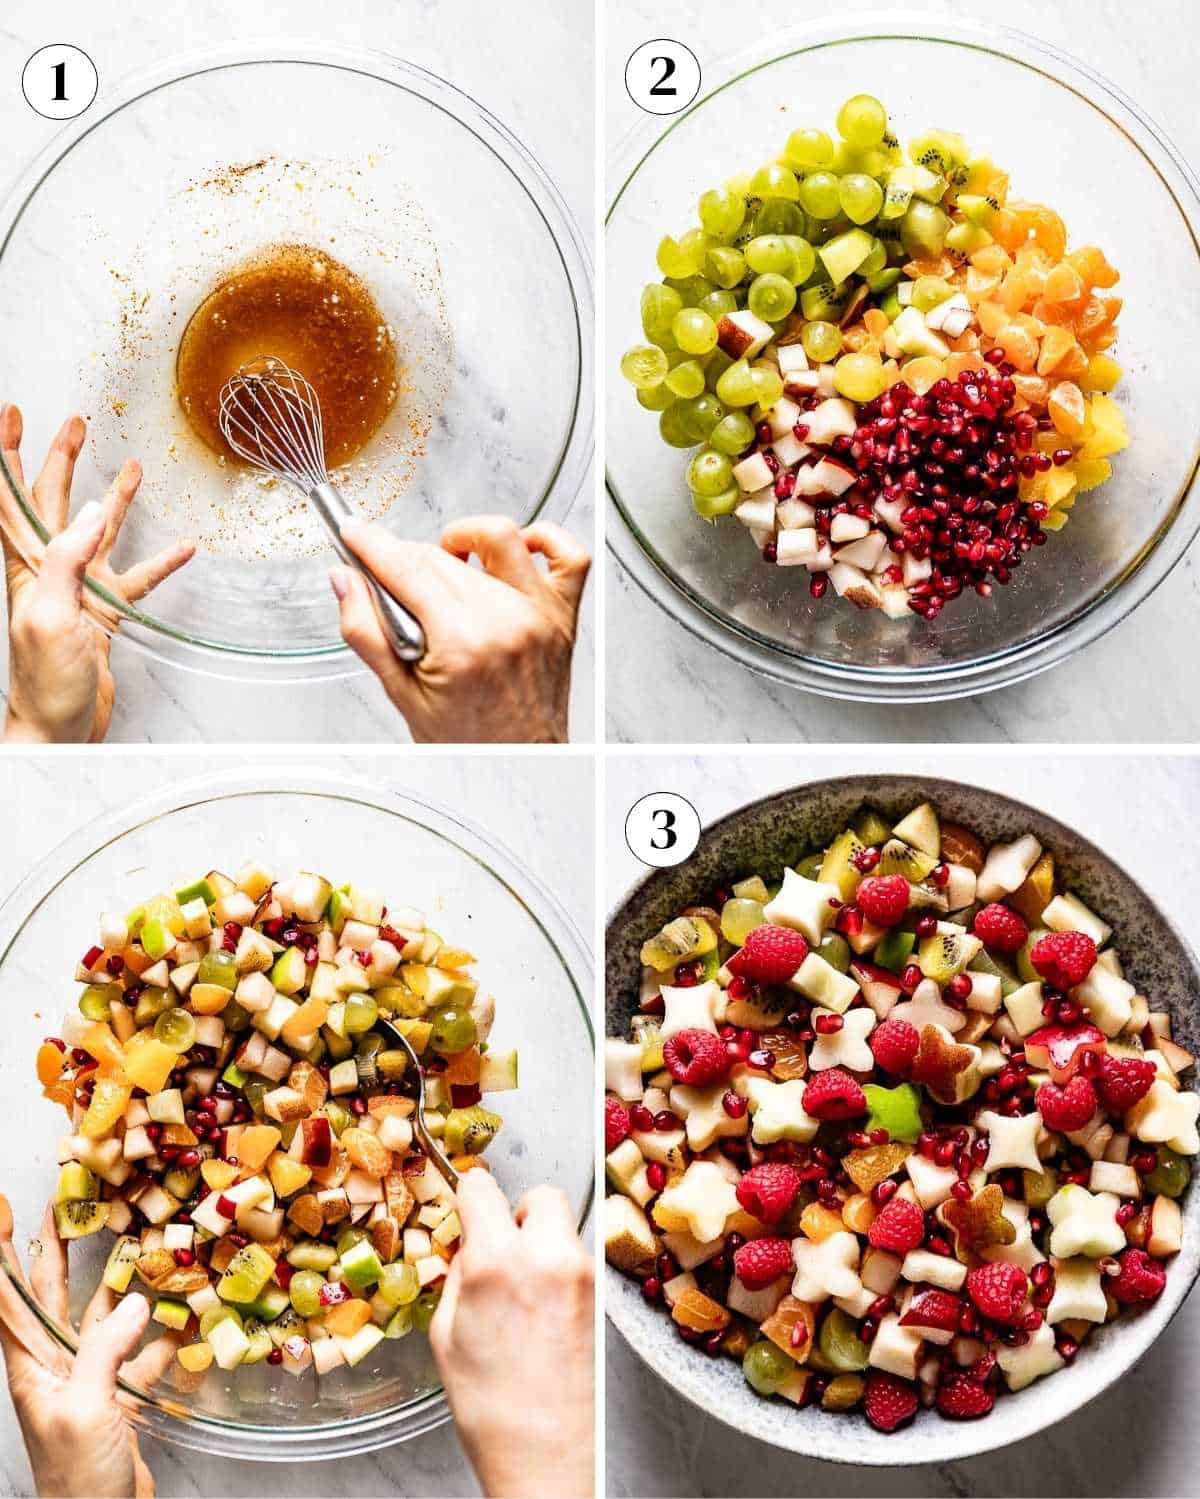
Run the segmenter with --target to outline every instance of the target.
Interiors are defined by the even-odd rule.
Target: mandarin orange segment
[[[1074,335],[1068,329],[1053,325],[1046,330],[1037,361],[1037,373],[1041,375],[1050,374],[1058,368],[1068,353],[1077,347]]]
[[[1038,343],[1033,334],[1015,322],[1007,322],[996,335],[996,344],[1003,349],[1006,357],[1016,370],[1024,373],[1034,371],[1038,353]]]
[[[998,301],[985,301],[980,303],[976,311],[977,320],[983,333],[989,337],[994,338],[1010,319],[1007,309]]]
[[[1042,289],[1042,294],[1047,301],[1054,303],[1076,303],[1086,296],[1087,288],[1077,271],[1068,263],[1064,262],[1054,267],[1048,274]]]
[[[1075,439],[1083,435],[1086,410],[1082,393],[1072,381],[1062,381],[1051,391],[1048,402],[1048,412],[1056,430],[1065,437]]]
[[[816,1310],[812,1304],[801,1301],[789,1293],[783,1297],[776,1309],[760,1326],[761,1333],[798,1363],[805,1362],[813,1348],[813,1338],[815,1330]]]
[[[731,1314],[727,1308],[707,1296],[697,1288],[687,1287],[681,1291],[671,1306],[672,1319],[679,1325],[699,1333],[722,1331],[729,1325]]]
[[[1112,267],[1102,250],[1094,246],[1084,246],[1066,255],[1065,262],[1076,270],[1084,282],[1090,287],[1111,288],[1119,279],[1119,272]]]
[[[49,1041],[40,1046],[36,1055],[36,1072],[38,1080],[47,1090],[58,1081],[65,1065],[65,1057],[63,1052]]]
[[[108,1077],[99,1077],[96,1081],[91,1101],[81,1126],[81,1134],[90,1139],[98,1139],[109,1133],[123,1114],[132,1094],[132,1088],[129,1083]]]
[[[125,1058],[124,1051],[108,1024],[97,1022],[88,1027],[79,1040],[79,1046],[97,1061],[101,1075],[113,1076],[123,1074]]]

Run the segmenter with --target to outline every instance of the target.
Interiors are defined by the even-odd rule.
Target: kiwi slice
[[[783,990],[764,989],[740,999],[728,1000],[726,1012],[726,1023],[757,1031],[766,1030],[781,1024],[787,1015],[794,1007],[795,1001]]]
[[[920,884],[934,868],[937,862],[932,856],[910,846],[898,838],[889,838],[882,848],[880,861],[875,871],[877,876],[901,875],[915,885]]]
[[[818,876],[820,882],[836,886],[843,901],[851,901],[862,878],[862,872],[855,866],[854,859],[864,851],[864,846],[853,829],[846,829],[833,842],[825,852]]]
[[[985,949],[979,952],[969,965],[971,971],[994,975],[1000,977],[1002,997],[1006,997],[1021,987],[1021,981],[1010,965],[993,956]]]
[[[715,943],[715,935],[703,920],[681,916],[668,923],[653,937],[643,944],[640,961],[658,971],[665,971],[681,962],[710,949]]]
[[[882,845],[890,838],[890,824],[873,808],[865,807],[853,821],[853,829],[861,843],[867,846]]]
[[[265,1326],[256,1318],[247,1318],[243,1326],[243,1331],[250,1342],[250,1346],[242,1361],[245,1364],[256,1364],[266,1360],[275,1346]]]
[[[71,1200],[56,1203],[54,1207],[55,1224],[60,1238],[64,1240],[78,1239],[98,1231],[107,1221],[111,1206],[109,1202]]]
[[[485,1150],[500,1129],[502,1118],[478,1105],[468,1107],[452,1109],[446,1118],[444,1133],[444,1146],[450,1154],[477,1154]]]
[[[637,1015],[631,1021],[631,1038],[642,1047],[641,1067],[643,1072],[655,1072],[664,1065],[663,1056],[663,1040],[661,1024],[655,1017],[647,1015]]]
[[[924,940],[919,944],[917,962],[923,974],[943,986],[959,973],[963,971],[982,949],[982,943],[969,933],[942,933],[938,932]]]
[[[77,1161],[68,1161],[61,1166],[55,1197],[56,1202],[88,1201],[99,1197],[99,1186],[96,1176],[87,1168]]]

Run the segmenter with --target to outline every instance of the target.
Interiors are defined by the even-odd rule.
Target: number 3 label
[[[657,792],[641,798],[628,812],[625,827],[626,841],[631,851],[642,863],[661,868],[676,865],[687,859],[697,847],[701,830],[700,819],[694,807],[683,797],[673,793]]]
[[[684,110],[698,94],[701,79],[700,66],[694,54],[683,43],[668,39],[659,39],[642,44],[632,53],[626,64],[625,79],[627,90],[633,101],[645,111],[660,115],[670,115]]]
[[[80,49],[68,44],[56,43],[41,48],[28,59],[22,73],[22,88],[26,101],[34,111],[45,118],[62,121],[74,118],[85,112],[95,99],[98,88],[98,76],[96,68],[89,56]]]

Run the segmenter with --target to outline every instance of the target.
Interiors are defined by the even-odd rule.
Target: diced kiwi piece
[[[807,320],[840,323],[849,303],[853,288],[849,282],[836,285],[827,280],[805,288],[800,297],[802,314]]]
[[[745,997],[728,1000],[726,1011],[726,1023],[754,1030],[765,1030],[782,1023],[786,1016],[794,1007],[795,1001],[787,989],[762,988],[753,990]]]
[[[54,1203],[55,1224],[60,1238],[64,1240],[78,1239],[96,1232],[107,1223],[111,1207],[109,1202],[71,1200]]]
[[[855,1372],[863,1370],[868,1366],[869,1345],[858,1336],[858,1324],[840,1308],[834,1308],[828,1314],[822,1324],[818,1342],[819,1349],[832,1367],[841,1372]]]
[[[663,1040],[661,1024],[654,1016],[638,1015],[631,1020],[631,1036],[634,1041],[639,1043],[642,1049],[641,1066],[643,1072],[655,1072],[664,1066],[663,1052]]]
[[[242,1360],[243,1364],[256,1364],[265,1361],[274,1349],[274,1345],[269,1333],[262,1320],[253,1316],[247,1318],[243,1325],[243,1332],[249,1340],[250,1346]]]
[[[691,959],[715,948],[718,936],[703,918],[681,916],[668,923],[642,946],[641,961],[660,972],[675,967],[679,962]]]
[[[77,1161],[68,1161],[61,1166],[56,1190],[55,1201],[61,1203],[76,1201],[87,1201],[99,1198],[99,1183],[93,1172]]]
[[[250,1243],[237,1251],[217,1285],[217,1291],[222,1300],[229,1302],[252,1303],[260,1294],[273,1273],[275,1265],[274,1257],[258,1243]]]
[[[153,1320],[175,1331],[183,1331],[191,1314],[187,1302],[168,1298],[160,1298],[156,1303],[152,1314]]]
[[[168,1171],[164,1176],[163,1183],[165,1190],[182,1202],[189,1198],[199,1182],[199,1168],[177,1168]]]
[[[947,984],[951,978],[963,971],[982,948],[981,941],[970,934],[946,933],[939,932],[923,940],[918,949],[917,963],[923,974],[941,985]]]
[[[198,899],[203,900],[206,906],[212,906],[217,899],[217,895],[207,878],[202,878],[176,891],[175,896],[176,902],[182,907]]]
[[[1010,965],[983,949],[969,963],[969,971],[991,974],[1000,978],[1002,996],[1006,997],[1021,987],[1021,981]]]
[[[793,859],[788,861],[788,866],[803,878],[813,880],[818,878],[820,869],[824,859],[824,851],[800,853]],[[772,898],[777,891],[777,887],[770,892]]]
[[[891,835],[890,823],[871,807],[864,807],[853,821],[853,828],[860,841],[867,846],[883,845]]]
[[[122,1294],[127,1291],[132,1280],[136,1262],[141,1253],[139,1240],[129,1235],[122,1235],[115,1242],[110,1252],[102,1277],[103,1284],[116,1294]]]
[[[1024,1200],[1031,1209],[1042,1210],[1058,1190],[1058,1179],[1057,1172],[1053,1166],[1047,1164],[1039,1173],[1026,1169],[1022,1173],[1024,1188]]]
[[[452,1109],[446,1117],[444,1132],[444,1146],[450,1154],[480,1154],[492,1141],[502,1124],[502,1118],[478,1105],[468,1107]]]
[[[900,875],[915,885],[923,881],[936,865],[937,861],[934,857],[910,845],[899,838],[892,837],[883,845],[880,860],[874,873],[878,876]]]
[[[842,901],[848,902],[852,900],[863,875],[852,861],[864,851],[864,846],[853,829],[845,829],[833,842],[825,852],[819,874],[820,882],[837,886]]]
[[[906,966],[915,945],[915,933],[892,928],[878,943],[873,954],[873,961],[885,968],[898,973]]]
[[[382,987],[374,991],[379,1008],[395,1015],[411,1018],[421,1018],[429,1007],[424,996],[418,995],[406,986],[399,984],[390,984]]]

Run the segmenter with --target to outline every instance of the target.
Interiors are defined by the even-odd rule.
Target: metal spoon
[[[393,1046],[404,1051],[409,1059],[410,1066],[402,1080],[403,1084],[415,1079],[413,1094],[415,1109],[413,1123],[415,1138],[452,1190],[457,1190],[459,1175],[446,1156],[438,1140],[430,1133],[425,1117],[425,1077],[416,1052],[406,1037],[391,1022],[381,1015],[376,1020],[375,1029],[382,1033]]]

